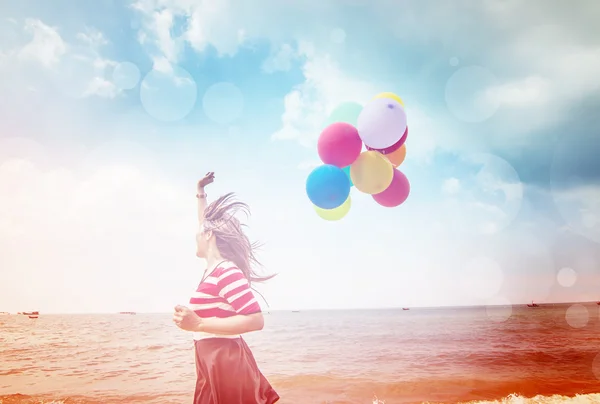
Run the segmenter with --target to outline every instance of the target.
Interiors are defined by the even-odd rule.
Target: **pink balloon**
[[[338,166],[336,167],[343,168],[352,164],[357,159],[361,152],[362,148],[362,141],[356,128],[350,124],[342,122],[336,122],[326,127],[321,134],[318,140],[318,153],[323,163]]]
[[[377,151],[382,154],[387,155],[385,154],[390,154],[399,149],[406,141],[408,134],[408,126],[400,140],[393,145],[387,148],[381,149],[375,149],[368,146],[365,147],[369,150],[373,150]]]
[[[407,178],[403,173],[396,169],[394,169],[394,173],[392,181],[386,190],[378,194],[372,195],[373,199],[379,204],[385,207],[395,207],[400,205],[408,198],[410,191],[410,184]]]

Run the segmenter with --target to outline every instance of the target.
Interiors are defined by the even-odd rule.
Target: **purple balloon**
[[[365,147],[369,150],[374,150],[384,155],[393,153],[394,152],[400,148],[406,141],[408,133],[408,126],[404,134],[400,140],[393,145],[387,148],[383,149],[374,149],[368,146]]]
[[[385,149],[392,146],[401,139],[407,128],[407,117],[403,106],[393,99],[381,98],[376,98],[369,102],[362,110],[357,122],[357,128],[360,136],[364,144],[374,149]]]

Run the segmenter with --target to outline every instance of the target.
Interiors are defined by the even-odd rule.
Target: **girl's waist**
[[[211,338],[235,339],[241,338],[241,334],[232,335],[228,335],[216,334],[201,332],[193,332],[193,339],[196,340],[201,340]]]

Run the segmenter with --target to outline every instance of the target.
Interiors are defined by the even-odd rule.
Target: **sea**
[[[449,403],[600,403],[600,330],[599,307],[595,302],[525,307],[422,308],[379,310],[272,312],[265,314],[265,330],[244,336],[254,353],[260,368],[281,396],[280,403],[300,404]],[[179,329],[172,323],[171,314],[91,314],[63,315],[42,313],[37,320],[21,315],[0,316],[0,404],[97,404],[124,403],[191,404],[195,381],[192,335]]]

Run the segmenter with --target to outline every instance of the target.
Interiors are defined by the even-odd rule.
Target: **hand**
[[[180,328],[186,331],[198,331],[202,323],[202,320],[197,314],[187,307],[179,305],[174,308],[173,322]]]
[[[200,190],[204,188],[206,186],[210,184],[214,181],[214,172],[208,172],[200,181],[199,179],[197,186],[198,190]]]

